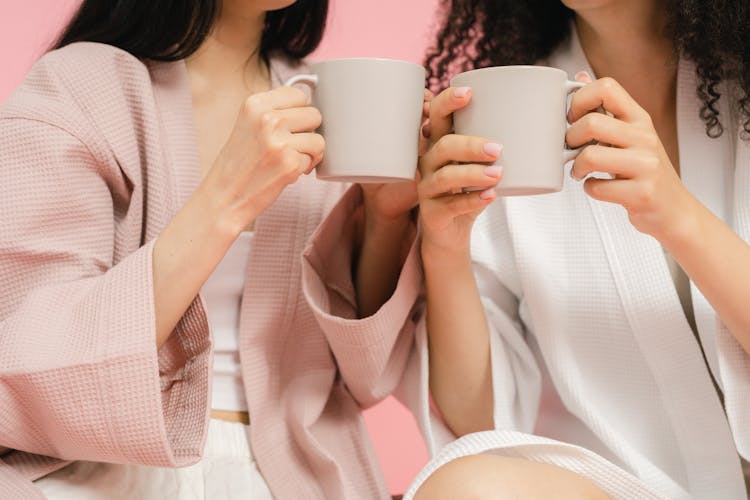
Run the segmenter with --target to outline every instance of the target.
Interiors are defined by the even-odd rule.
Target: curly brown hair
[[[425,64],[428,70],[428,86],[434,90],[444,87],[453,74],[471,69],[498,65],[531,64],[550,55],[553,50],[570,35],[574,12],[557,0],[441,0],[443,18],[435,43],[428,52]],[[739,95],[734,104],[739,112],[746,135],[750,134],[750,25],[750,2],[746,0],[667,0],[668,34],[672,39],[676,52],[695,62],[698,81],[697,94],[702,103],[700,114],[710,137],[719,137],[724,131],[717,104],[721,96],[719,85],[724,80],[735,82],[739,88]]]

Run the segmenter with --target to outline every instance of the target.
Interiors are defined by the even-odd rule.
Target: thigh
[[[565,469],[551,465],[522,459],[489,454],[481,454],[459,458],[444,465],[429,477],[416,493],[415,500],[456,500],[465,499],[482,500],[486,499],[499,500],[549,498],[564,500],[606,500],[607,496],[596,485],[585,478]]]

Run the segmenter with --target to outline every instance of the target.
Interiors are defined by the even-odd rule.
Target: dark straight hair
[[[163,61],[173,61],[186,58],[196,51],[208,35],[221,8],[221,0],[85,0],[53,48],[59,48],[75,42],[83,41],[104,43],[120,48],[139,58]],[[294,59],[300,59],[310,54],[319,44],[324,32],[328,9],[328,0],[298,0],[288,7],[267,13],[260,49],[261,56],[267,59],[271,53],[278,52]]]

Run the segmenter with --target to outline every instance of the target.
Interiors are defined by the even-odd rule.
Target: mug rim
[[[347,57],[343,58],[337,58],[321,60],[315,60],[311,61],[310,66],[312,68],[319,65],[325,65],[335,63],[362,63],[366,62],[379,63],[396,63],[420,69],[426,71],[424,66],[413,62],[397,59],[378,57]]]
[[[451,78],[451,85],[453,85],[454,80],[460,77],[468,76],[472,76],[476,74],[485,73],[504,72],[512,70],[529,70],[547,72],[553,72],[560,73],[564,76],[565,80],[569,79],[567,72],[561,69],[547,66],[533,65],[504,65],[502,66],[493,66],[475,69],[463,72],[456,75]]]

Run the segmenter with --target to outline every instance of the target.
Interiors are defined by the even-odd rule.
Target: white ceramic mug
[[[416,64],[403,61],[373,58],[353,58],[318,62],[311,65],[312,74],[295,76],[286,82],[287,86],[303,83],[312,87],[312,103],[319,109],[323,117],[320,132],[326,140],[326,148],[323,160],[316,170],[318,178],[344,182],[377,183],[413,180],[416,173],[425,84],[425,68]]]
[[[566,73],[560,69],[537,66],[503,66],[478,69],[462,73],[450,80],[453,87],[470,87],[472,94],[471,103],[454,114],[454,127],[457,134],[483,137],[503,145],[503,153],[497,164],[503,166],[503,176],[496,189],[498,195],[505,196],[543,194],[560,191],[563,185],[564,165],[575,158],[580,151],[568,149],[565,144],[567,105],[568,95],[584,85],[580,83],[569,81]]]

